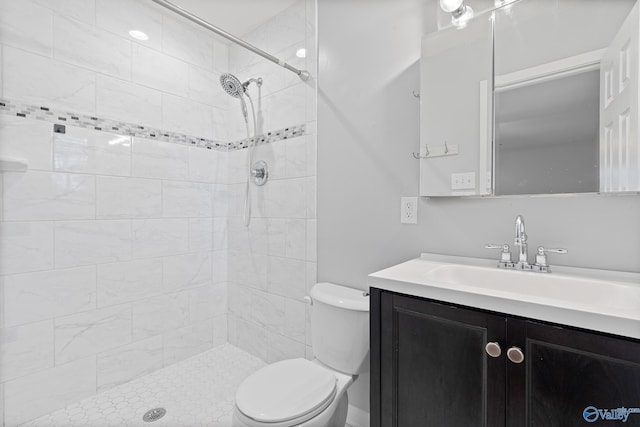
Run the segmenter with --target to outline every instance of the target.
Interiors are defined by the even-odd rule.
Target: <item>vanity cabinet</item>
[[[371,427],[481,427],[574,427],[590,425],[616,426],[640,426],[640,341],[455,305],[371,288]],[[489,349],[495,357],[489,356],[486,346],[490,343]],[[517,364],[520,354],[524,359]]]

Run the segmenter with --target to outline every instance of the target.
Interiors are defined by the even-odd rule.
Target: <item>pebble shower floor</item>
[[[22,425],[24,427],[105,427],[110,426],[169,427],[230,427],[233,412],[236,389],[246,377],[265,365],[261,360],[229,344],[225,344],[181,362],[167,367],[153,373],[78,402]],[[156,421],[148,422],[143,421],[143,415],[149,410],[160,407],[166,409],[166,415]]]

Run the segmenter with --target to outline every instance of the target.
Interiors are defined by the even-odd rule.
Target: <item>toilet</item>
[[[367,293],[331,283],[317,283],[310,291],[311,306],[312,346],[315,358],[312,362],[303,358],[285,360],[268,365],[249,376],[237,389],[232,426],[237,427],[345,427],[348,404],[347,389],[357,378],[369,351],[369,298]]]

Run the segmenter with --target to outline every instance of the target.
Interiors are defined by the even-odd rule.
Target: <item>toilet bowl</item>
[[[312,303],[311,316],[313,350],[317,358],[312,361],[301,358],[285,360],[268,365],[248,377],[238,388],[232,426],[237,427],[345,427],[348,405],[347,389],[355,381],[368,353],[369,345],[368,336],[369,332],[368,313],[369,308],[368,293],[329,283],[319,283],[313,287],[310,294]]]

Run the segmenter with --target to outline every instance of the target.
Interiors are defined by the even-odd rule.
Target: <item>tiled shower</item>
[[[210,33],[154,5],[150,0],[0,0],[0,81],[0,156],[27,160],[29,170],[0,172],[0,297],[0,417],[6,426],[16,425],[228,342],[270,363],[285,358],[311,356],[307,309],[303,298],[316,277],[315,164],[316,118],[315,1],[301,0],[242,38],[312,73],[308,82],[238,47],[225,44]],[[263,77],[262,95],[252,91],[258,110],[259,134],[254,158],[267,160],[271,178],[264,187],[253,187],[253,218],[248,228],[243,225],[242,212],[246,174],[246,136],[239,104],[221,90],[218,79],[226,71],[244,78]],[[150,36],[146,42],[130,39],[127,31],[141,27]],[[306,58],[297,58],[294,52],[306,47]]]

